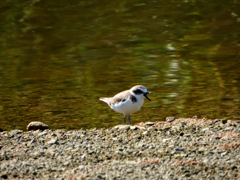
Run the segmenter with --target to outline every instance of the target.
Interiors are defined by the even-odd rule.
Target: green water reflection
[[[18,129],[25,130],[28,123],[32,121],[42,121],[54,129],[60,128],[71,129],[102,127],[109,127],[122,123],[122,115],[113,111],[104,103],[98,100],[101,96],[110,96],[141,83],[154,93],[151,97],[152,101],[146,101],[141,111],[132,115],[132,123],[164,120],[167,116],[186,117],[191,117],[195,115],[199,117],[239,119],[240,99],[240,74],[240,5],[239,1],[220,0],[196,1],[143,1],[135,0],[130,2],[124,1],[79,1],[75,0],[65,1],[53,1],[38,0],[32,1],[11,0],[0,2],[0,29],[1,33],[0,46],[0,127],[5,130]]]

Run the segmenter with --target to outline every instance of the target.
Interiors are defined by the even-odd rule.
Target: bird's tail
[[[112,99],[110,98],[100,97],[102,98],[98,99],[108,104],[109,103],[109,99]]]

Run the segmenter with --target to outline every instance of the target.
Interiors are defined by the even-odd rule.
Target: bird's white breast
[[[144,99],[142,98],[137,97],[136,96],[137,100],[138,101],[134,102],[129,99],[129,98],[125,100],[127,101],[116,103],[117,104],[112,104],[110,107],[117,112],[127,114],[131,114],[135,112],[140,110],[142,105],[143,105],[144,101]]]

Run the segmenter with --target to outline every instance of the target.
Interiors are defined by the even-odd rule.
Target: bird
[[[152,92],[148,92],[146,87],[145,87],[142,85],[137,85],[128,90],[123,91],[119,93],[112,97],[102,97],[98,100],[100,100],[106,103],[115,111],[123,114],[123,120],[124,124],[126,124],[126,120],[125,118],[127,114],[128,116],[129,124],[132,125],[130,119],[130,115],[140,110],[142,105],[143,105],[144,101],[145,98],[151,101],[148,97],[147,94],[153,94]]]

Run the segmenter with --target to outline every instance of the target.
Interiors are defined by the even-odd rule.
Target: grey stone
[[[146,128],[144,127],[138,126],[137,125],[138,129],[142,130],[146,130]]]
[[[152,126],[156,123],[154,122],[145,122],[145,124],[149,126]]]
[[[131,131],[132,130],[136,130],[140,128],[136,126],[135,126],[130,126]]]
[[[39,122],[35,121],[37,122],[32,122],[28,124],[27,129],[27,131],[36,130],[42,130],[49,129],[49,126],[41,122]]]
[[[125,130],[129,130],[130,129],[130,125],[118,125],[114,127],[114,129]]]
[[[17,129],[15,130],[10,131],[10,134],[14,135],[19,134],[21,134],[23,131]]]
[[[188,124],[186,122],[181,122],[182,127],[184,127]]]
[[[221,120],[222,124],[226,124],[227,122],[227,120],[223,119]]]
[[[149,131],[145,131],[141,134],[144,135],[149,136],[150,134],[150,132]]]
[[[166,120],[167,122],[171,122],[175,120],[175,117],[167,117]]]
[[[185,151],[185,149],[183,148],[177,148],[174,150],[179,151]]]
[[[46,142],[47,145],[57,144],[58,143],[58,139],[56,138],[54,138]]]

